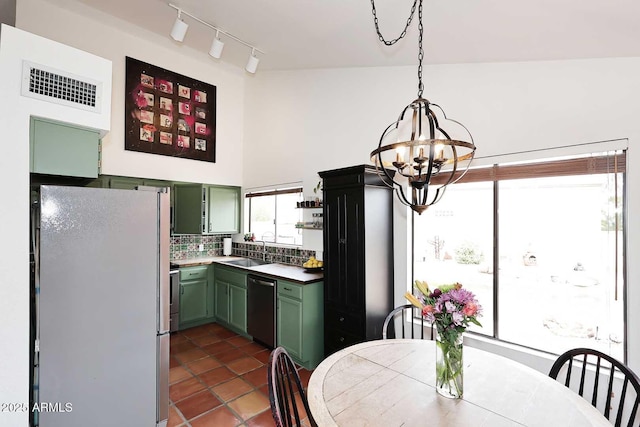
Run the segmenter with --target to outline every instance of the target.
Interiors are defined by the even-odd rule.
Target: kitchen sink
[[[263,260],[247,258],[243,258],[243,259],[234,260],[230,261],[224,261],[225,263],[237,266],[246,267],[251,267],[263,265],[267,264],[271,264],[271,262],[263,261]]]

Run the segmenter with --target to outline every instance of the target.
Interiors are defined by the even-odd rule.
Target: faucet
[[[266,261],[266,241],[262,240],[256,240],[255,243],[262,243],[262,260],[265,261]]]
[[[254,242],[258,242],[262,243],[263,247],[263,261],[266,261],[266,244],[265,235],[268,236],[270,235],[273,236],[273,241],[271,242],[275,242],[275,234],[269,231],[268,231],[264,233],[263,233],[261,237],[262,240],[257,240]]]

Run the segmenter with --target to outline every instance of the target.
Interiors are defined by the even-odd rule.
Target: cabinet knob
[[[345,338],[344,337],[340,337],[340,342],[344,342]]]
[[[284,287],[284,290],[288,291],[292,291],[292,289],[290,288]]]
[[[340,317],[339,320],[341,322],[345,321],[344,320],[344,317]]]
[[[340,244],[346,244],[346,238],[342,238],[338,240]]]

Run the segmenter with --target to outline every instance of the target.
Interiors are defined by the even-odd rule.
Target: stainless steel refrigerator
[[[166,192],[51,186],[42,186],[39,190],[39,241],[36,245],[35,255],[38,260],[35,283],[37,328],[35,350],[34,403],[44,408],[34,419],[41,427],[132,426],[166,426],[168,415],[169,322],[169,196]]]

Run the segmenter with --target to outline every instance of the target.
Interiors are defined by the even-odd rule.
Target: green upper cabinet
[[[151,179],[120,176],[100,175],[97,179],[86,185],[92,187],[107,188],[120,189],[133,190],[140,186],[155,187],[171,187],[172,183],[168,181],[157,180]]]
[[[132,190],[139,186],[143,185],[143,180],[139,178],[121,177],[109,177],[108,179],[109,183],[108,187],[116,189],[123,189]]]
[[[30,172],[44,174],[91,178],[97,178],[99,170],[99,150],[100,140],[98,132],[63,123],[32,117],[30,125]]]
[[[213,234],[232,233],[239,233],[240,229],[240,187],[227,187],[209,186],[208,192],[209,196],[208,205],[209,205],[208,214],[208,232]]]
[[[174,234],[209,234],[238,233],[240,229],[240,188],[199,184],[174,184],[174,213],[175,217]]]
[[[176,184],[174,187],[174,234],[203,234],[207,231],[204,227],[205,221],[205,196],[203,191],[204,187],[202,184]]]

